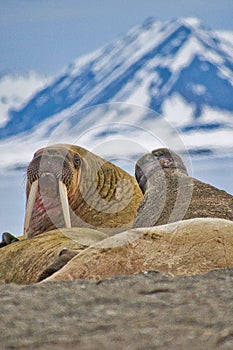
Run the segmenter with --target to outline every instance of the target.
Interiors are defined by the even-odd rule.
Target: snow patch
[[[198,84],[193,84],[191,87],[191,89],[195,94],[200,96],[205,94],[206,92],[206,87],[204,85]]]
[[[192,116],[194,112],[194,107],[186,102],[181,96],[177,94],[173,94],[170,98],[166,99],[162,106],[162,114],[165,119],[170,123],[171,123],[175,126],[180,128],[185,126],[191,123],[193,119]]]
[[[198,27],[202,24],[201,23],[200,19],[199,19],[195,17],[184,17],[186,18],[181,18],[181,21],[182,23],[190,25],[194,27]]]
[[[0,80],[0,127],[2,127],[7,121],[9,117],[8,114],[9,109],[16,108],[20,108],[26,101],[30,99],[35,92],[43,87],[47,82],[48,84],[49,79],[39,75],[35,72],[32,71],[25,75],[7,75],[3,76]]]
[[[82,56],[76,59],[70,67],[69,72],[70,76],[72,77],[77,75],[78,74],[79,74],[81,68],[87,64],[89,62],[93,61],[102,54],[103,48],[96,50],[95,51],[88,54]]]
[[[201,118],[201,122],[205,124],[212,123],[218,123],[228,125],[233,127],[233,113],[227,112],[228,111],[214,109],[208,106],[204,106]],[[233,129],[232,131],[232,141],[233,139]],[[230,143],[233,145],[233,142]]]
[[[233,31],[226,31],[222,30],[220,31],[215,31],[216,35],[222,40],[223,39],[230,42],[233,46]]]
[[[195,55],[201,54],[204,50],[203,51],[203,47],[197,39],[193,37],[192,37],[185,43],[187,44],[183,45],[176,56],[176,60],[172,59],[170,67],[173,73],[177,72],[181,69],[182,69],[188,66],[192,61]]]
[[[229,145],[232,145],[233,133],[233,129],[222,128],[210,132],[208,131],[203,131],[193,132],[182,134],[183,139],[185,144],[189,149],[197,148],[204,148],[219,151],[222,149],[226,149],[229,148]]]

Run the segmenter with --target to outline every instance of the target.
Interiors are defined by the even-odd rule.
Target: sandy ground
[[[154,272],[99,281],[82,280],[61,282],[49,282],[36,285],[21,286],[12,284],[0,286],[1,313],[0,322],[0,349],[41,349],[67,350],[71,349],[98,350],[112,349],[117,350],[186,349],[233,349],[233,269],[215,271],[208,274],[191,277],[168,277],[160,273]]]

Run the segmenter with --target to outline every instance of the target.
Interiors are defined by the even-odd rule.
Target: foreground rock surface
[[[156,227],[137,229],[130,230],[105,239],[86,249],[72,259],[62,268],[44,281],[67,280],[87,278],[90,279],[98,279],[112,277],[118,275],[128,275],[136,273],[154,270],[158,270],[168,274],[179,275],[183,274],[188,275],[205,273],[212,270],[219,268],[233,267],[233,222],[222,219],[207,219],[193,219]]]
[[[189,349],[233,349],[233,300],[232,296],[233,284],[233,271],[226,269],[192,277],[184,276],[173,277],[154,272],[150,273],[99,281],[90,281],[86,280],[74,281],[53,282],[37,285],[21,286],[12,284],[0,286],[1,306],[0,334],[2,350],[15,349],[60,350],[68,349],[91,350],[107,350],[111,349],[122,350]]]

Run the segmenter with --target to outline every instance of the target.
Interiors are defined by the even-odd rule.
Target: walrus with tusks
[[[38,150],[35,154],[27,169],[27,180],[26,193],[27,201],[24,228],[24,237],[29,238],[50,230],[63,227],[90,227],[105,231],[111,234],[122,231],[132,226],[136,211],[142,197],[140,189],[135,179],[122,169],[85,149],[74,145],[64,144],[58,144]]]
[[[135,169],[135,176],[144,195],[143,199],[138,209],[137,215],[132,227],[144,227],[161,225],[182,220],[197,218],[206,218],[206,217],[227,219],[233,221],[233,196],[224,191],[189,176],[186,168],[180,156],[170,149],[165,148],[161,148],[141,157],[137,162]]]

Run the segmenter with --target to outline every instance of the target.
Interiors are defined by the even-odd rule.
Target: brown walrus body
[[[185,166],[181,158],[174,152],[165,148],[152,151],[152,153],[145,155],[138,160],[135,170],[135,174],[140,187],[144,195],[144,197],[139,207],[137,216],[132,227],[145,227],[165,224],[181,220],[196,218],[203,218],[207,217],[227,219],[233,221],[233,196],[208,184],[202,182],[189,176]]]
[[[113,233],[121,231],[131,226],[135,216],[137,208],[142,197],[142,194],[135,179],[120,168],[83,148],[74,145],[60,144],[41,149],[36,152],[33,159],[30,163],[27,170],[27,209],[25,219],[24,235],[26,239],[58,227],[89,227],[101,229]]]

